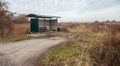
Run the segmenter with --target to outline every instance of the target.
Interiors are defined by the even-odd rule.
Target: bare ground
[[[7,43],[0,43],[0,66],[34,66],[34,64],[37,58],[41,55],[42,55],[42,53],[46,52],[49,48],[59,44],[60,43],[66,40],[64,37],[54,37],[45,39],[40,39],[28,40],[19,42]]]

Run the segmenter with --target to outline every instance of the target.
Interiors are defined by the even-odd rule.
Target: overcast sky
[[[10,11],[19,13],[24,14],[34,13],[34,14],[51,15],[61,16],[62,18],[61,17],[60,21],[64,21],[69,22],[67,21],[73,22],[74,20],[74,22],[78,21],[76,22],[86,21],[90,21],[101,20],[99,21],[108,20],[120,20],[120,0],[5,0],[10,3],[10,8],[9,6]]]

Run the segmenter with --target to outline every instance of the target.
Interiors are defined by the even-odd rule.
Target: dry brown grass
[[[101,39],[102,44],[98,45],[98,47],[94,47],[90,48],[90,49],[89,53],[91,58],[93,62],[93,65],[96,66],[120,66],[120,24],[107,24],[107,28],[108,26],[109,28],[108,27],[106,31],[109,32],[104,36],[102,40]]]
[[[14,23],[11,21],[7,19],[0,19],[0,37],[4,37],[12,34],[13,28]]]
[[[29,27],[30,29],[29,24],[23,23],[25,24],[19,24],[14,22],[14,21],[6,19],[0,19],[0,36],[3,37],[7,37],[13,35],[19,35],[28,34],[30,30]]]
[[[25,35],[28,34],[29,34],[30,30],[29,24],[28,23],[24,23],[20,24],[13,21],[14,20],[3,19],[4,18],[0,19],[0,42],[3,41],[8,41],[13,39],[17,40],[19,40],[27,38],[29,38]],[[18,38],[19,39],[17,39],[17,38]]]
[[[89,31],[88,29],[87,31],[86,25],[85,25],[81,23],[66,23],[64,24],[65,23],[59,25],[61,30],[61,32],[65,33],[69,33],[74,34],[85,32]]]
[[[81,24],[77,23],[79,24],[75,23],[59,23],[59,26],[62,32],[70,32],[70,30],[75,28]]]
[[[61,24],[63,32],[72,33],[70,32],[77,34],[75,33],[80,33],[80,35],[79,36],[65,42],[48,52],[47,54],[42,61],[43,63],[43,65],[41,66],[120,66],[120,34],[120,23],[76,23],[77,25],[73,27],[73,23],[66,23],[65,24]],[[69,25],[68,27],[67,24]],[[72,26],[72,29],[71,27]]]
[[[14,27],[13,34],[16,35],[21,35],[28,34],[30,32],[30,28],[29,24],[15,24]]]

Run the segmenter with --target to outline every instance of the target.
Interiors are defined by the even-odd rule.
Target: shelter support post
[[[52,21],[50,17],[50,30],[52,30]]]

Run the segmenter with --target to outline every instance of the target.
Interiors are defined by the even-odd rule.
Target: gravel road
[[[49,48],[59,44],[60,43],[66,40],[65,38],[61,37],[51,37],[53,38],[41,39],[27,40],[18,42],[6,43],[0,43],[0,66],[34,66],[35,61],[42,53],[46,52]]]

